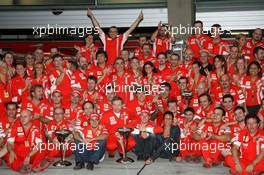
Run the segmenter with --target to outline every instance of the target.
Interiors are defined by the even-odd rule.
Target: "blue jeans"
[[[95,149],[90,149],[89,146],[87,150],[86,145],[78,140],[75,140],[76,148],[75,152],[74,150],[75,158],[75,162],[77,163],[84,162],[88,162],[99,163],[99,161],[103,156],[105,152],[105,148],[106,142],[105,140],[101,140],[97,141],[97,145]]]

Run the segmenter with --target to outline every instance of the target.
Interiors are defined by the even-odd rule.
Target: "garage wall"
[[[0,11],[0,29],[26,29],[38,26],[47,26],[47,24],[54,25],[58,25],[63,27],[86,26],[92,26],[91,20],[86,16],[86,10],[66,10],[61,14],[57,16],[52,14],[52,12],[47,10],[33,11],[28,10],[26,11]],[[101,27],[109,27],[113,25],[120,27],[129,27],[131,24],[137,17],[141,9],[114,9],[110,10],[94,10],[94,13],[101,25]],[[147,8],[143,10],[144,16],[144,20],[140,23],[140,27],[152,27],[156,26],[161,21],[167,24],[168,20],[167,15],[168,15],[167,8]]]

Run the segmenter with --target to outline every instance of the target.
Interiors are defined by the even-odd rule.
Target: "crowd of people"
[[[65,60],[57,47],[50,48],[50,55],[45,57],[41,48],[37,48],[34,52],[25,54],[23,62],[16,62],[12,52],[4,52],[0,65],[0,160],[5,162],[12,170],[22,173],[39,172],[49,167],[56,157],[60,157],[60,149],[55,148],[60,143],[56,135],[56,131],[64,129],[72,132],[65,140],[65,156],[74,155],[76,164],[74,170],[85,168],[93,170],[95,165],[103,161],[106,150],[109,157],[114,157],[117,152],[121,158],[128,150],[137,155],[137,160],[149,165],[159,157],[178,162],[184,161],[195,163],[203,162],[205,169],[222,163],[229,169],[231,174],[259,174],[264,171],[264,136],[263,132],[264,104],[264,47],[263,34],[260,28],[255,29],[252,35],[248,40],[244,34],[238,34],[232,42],[222,39],[220,34],[221,26],[217,24],[212,25],[213,37],[203,34],[203,21],[194,21],[195,33],[187,38],[183,58],[171,50],[176,39],[168,33],[167,26],[160,24],[149,40],[145,35],[138,38],[139,46],[134,51],[133,58],[123,47],[129,36],[143,19],[142,11],[126,33],[118,34],[118,28],[114,26],[110,27],[108,34],[104,33],[92,11],[88,8],[87,15],[98,30],[100,39],[104,47],[103,51],[94,44],[94,35],[89,35],[85,38],[86,44],[82,46],[73,46],[78,52],[74,60]],[[129,128],[131,132],[127,141],[119,132],[119,128]]]

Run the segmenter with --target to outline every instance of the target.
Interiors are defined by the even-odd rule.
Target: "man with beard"
[[[220,80],[219,84],[220,84],[217,88],[213,89],[211,89],[211,93],[215,102],[215,103],[220,104],[222,103],[222,97],[227,94],[231,94],[234,97],[235,105],[244,105],[245,103],[245,97],[243,92],[241,88],[237,86],[231,84],[230,78],[228,74],[223,74],[220,78]]]
[[[245,56],[249,57],[253,62],[254,58],[254,52],[253,54],[254,48],[255,48],[259,46],[260,46],[264,47],[264,41],[262,41],[263,33],[261,29],[260,28],[256,28],[253,33],[251,38],[247,40],[246,44],[245,45],[247,49]]]
[[[27,109],[31,111],[33,116],[33,119],[38,119],[42,116],[43,112],[43,109],[47,107],[45,106],[48,106],[48,101],[42,98],[44,94],[42,85],[38,84],[36,84],[32,86],[30,90],[30,99],[23,99],[20,110]]]
[[[88,68],[87,70],[88,66],[88,63],[86,58],[84,57],[80,57],[78,61],[79,68],[72,74],[71,79],[71,86],[73,89],[77,89],[81,92],[84,92],[87,88],[87,84]]]
[[[172,46],[172,43],[175,42],[175,38],[170,34],[172,33],[168,30],[168,26],[162,25],[161,22],[160,22],[156,31],[152,34],[151,39],[152,44],[153,42],[153,54],[157,56],[160,52],[164,52],[164,54],[167,50],[171,50]]]

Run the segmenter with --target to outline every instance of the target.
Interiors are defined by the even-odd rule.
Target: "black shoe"
[[[93,170],[94,168],[94,164],[92,162],[88,162],[86,166],[87,169],[89,170]]]
[[[120,158],[124,158],[123,155],[124,154],[119,153]]]
[[[138,161],[143,161],[144,160],[143,155],[138,155],[137,158]]]
[[[109,154],[108,158],[109,157],[110,158],[114,158],[116,156],[113,154]]]
[[[79,170],[83,168],[84,168],[84,163],[82,162],[78,163],[76,163],[75,167],[73,169],[75,170]]]
[[[148,154],[144,154],[143,156],[143,160],[145,160],[145,161],[149,159],[150,157],[150,155]]]

